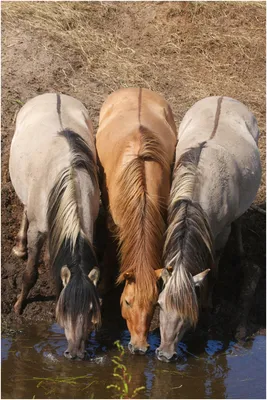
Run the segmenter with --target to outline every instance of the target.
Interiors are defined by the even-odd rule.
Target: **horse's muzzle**
[[[143,347],[141,348],[134,346],[131,342],[128,344],[128,348],[132,354],[136,354],[143,355],[147,352],[149,345],[147,347]]]
[[[175,351],[172,355],[158,349],[157,347],[156,351],[156,355],[158,359],[159,360],[165,362],[171,362],[177,360],[177,354]]]
[[[67,350],[64,352],[64,356],[68,359],[78,359],[83,360],[85,357],[87,353],[85,352],[87,351],[81,352],[76,352],[78,353],[71,352]]]

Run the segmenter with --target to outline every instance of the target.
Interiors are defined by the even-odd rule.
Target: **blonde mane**
[[[145,127],[140,126],[141,140],[141,144],[139,152],[136,158],[129,162],[119,179],[118,184],[120,193],[117,199],[117,206],[120,214],[120,226],[116,232],[120,247],[120,253],[121,263],[120,274],[118,278],[118,283],[122,282],[125,278],[124,273],[133,273],[136,284],[136,299],[141,305],[146,303],[157,294],[157,282],[154,270],[161,267],[161,262],[163,242],[163,236],[165,228],[164,216],[162,214],[162,206],[159,199],[152,198],[147,191],[146,185],[145,166],[145,162],[153,161],[159,164],[163,171],[169,172],[170,168],[163,150],[154,133]]]
[[[93,184],[97,184],[97,175],[96,164],[92,153],[85,141],[77,134],[66,129],[58,134],[66,138],[70,146],[71,158],[70,165],[59,174],[58,179],[51,192],[48,201],[48,207],[47,216],[48,214],[50,256],[52,261],[56,258],[58,252],[64,241],[69,241],[73,253],[80,232],[84,237],[82,222],[79,212],[76,183],[75,179],[78,170],[83,169],[87,172],[91,179]]]

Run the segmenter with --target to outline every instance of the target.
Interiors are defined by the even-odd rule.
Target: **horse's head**
[[[66,338],[68,342],[68,347],[64,354],[65,358],[74,359],[76,358],[83,359],[86,354],[85,348],[88,332],[94,329],[101,321],[100,303],[96,289],[96,286],[99,279],[99,269],[96,267],[92,269],[88,276],[81,272],[77,275],[76,273],[72,273],[70,269],[66,266],[61,268],[61,277],[63,285],[63,289],[58,300],[56,311],[57,322],[64,328]]]
[[[185,287],[181,287],[180,290],[185,292],[179,294],[180,301],[187,303],[183,308],[170,303],[169,298],[171,292],[178,297],[177,287],[171,291],[169,286],[174,284],[171,278],[172,267],[162,269],[162,277],[164,284],[164,288],[159,296],[158,303],[160,307],[160,326],[161,342],[160,347],[156,349],[157,358],[161,361],[169,362],[177,358],[176,347],[177,343],[181,340],[185,333],[187,331],[196,324],[198,316],[198,306],[197,297],[195,291],[195,287],[200,285],[210,270],[208,269],[194,276],[190,275],[188,282],[190,287],[194,293],[184,291]],[[186,310],[187,304],[191,309],[191,301],[193,297],[197,300],[195,304],[196,310],[188,310],[188,312],[181,312],[181,310]]]
[[[138,290],[138,285],[136,281],[136,277],[131,273],[125,273],[124,276],[125,280],[125,284],[123,292],[121,296],[121,310],[123,318],[126,320],[129,331],[131,335],[131,339],[128,347],[131,353],[145,354],[149,346],[147,342],[147,337],[154,310],[158,297],[158,291],[156,281],[154,287],[149,287],[148,293],[140,293]],[[155,274],[157,280],[159,275],[158,270],[157,270],[152,272]]]

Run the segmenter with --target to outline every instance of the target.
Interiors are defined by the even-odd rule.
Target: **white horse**
[[[168,227],[164,249],[165,269],[161,273],[165,286],[159,297],[161,344],[156,352],[159,360],[168,361],[176,357],[175,348],[177,343],[188,329],[197,324],[199,307],[209,307],[212,289],[212,277],[216,278],[219,259],[231,231],[231,223],[235,224],[239,255],[243,254],[241,231],[239,219],[250,206],[256,196],[261,180],[261,168],[259,151],[257,145],[259,133],[256,119],[246,106],[236,100],[226,97],[210,97],[199,101],[186,113],[179,128],[175,162],[168,215]],[[201,282],[199,299],[194,288]]]
[[[27,265],[23,275],[22,290],[14,307],[16,313],[21,313],[28,294],[38,278],[38,260],[44,240],[48,238],[50,260],[56,283],[58,298],[56,310],[57,320],[65,329],[65,334],[68,341],[68,348],[64,353],[67,358],[84,357],[86,336],[94,324],[99,324],[101,319],[99,299],[95,286],[99,278],[99,272],[93,246],[94,223],[98,215],[100,194],[97,177],[96,154],[91,122],[87,111],[81,102],[69,96],[48,93],[33,98],[24,105],[17,116],[15,133],[11,144],[9,168],[12,183],[17,194],[24,206],[22,221],[13,252],[20,257],[28,256]]]

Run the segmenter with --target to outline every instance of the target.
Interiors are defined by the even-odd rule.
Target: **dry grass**
[[[258,2],[215,2],[211,3],[193,2],[138,2],[134,3],[98,2],[16,2],[2,4],[3,24],[4,30],[19,28],[40,40],[39,46],[57,58],[59,67],[57,77],[58,87],[62,90],[77,96],[87,104],[90,97],[93,120],[96,128],[98,113],[102,103],[108,93],[120,87],[137,86],[147,87],[160,92],[170,101],[178,124],[188,108],[198,99],[211,95],[226,95],[241,100],[250,107],[257,117],[262,135],[260,142],[262,162],[265,169],[265,4]],[[259,201],[265,200],[265,190],[261,191]],[[4,37],[4,47],[13,44],[5,42]],[[265,173],[262,178],[264,187]]]

